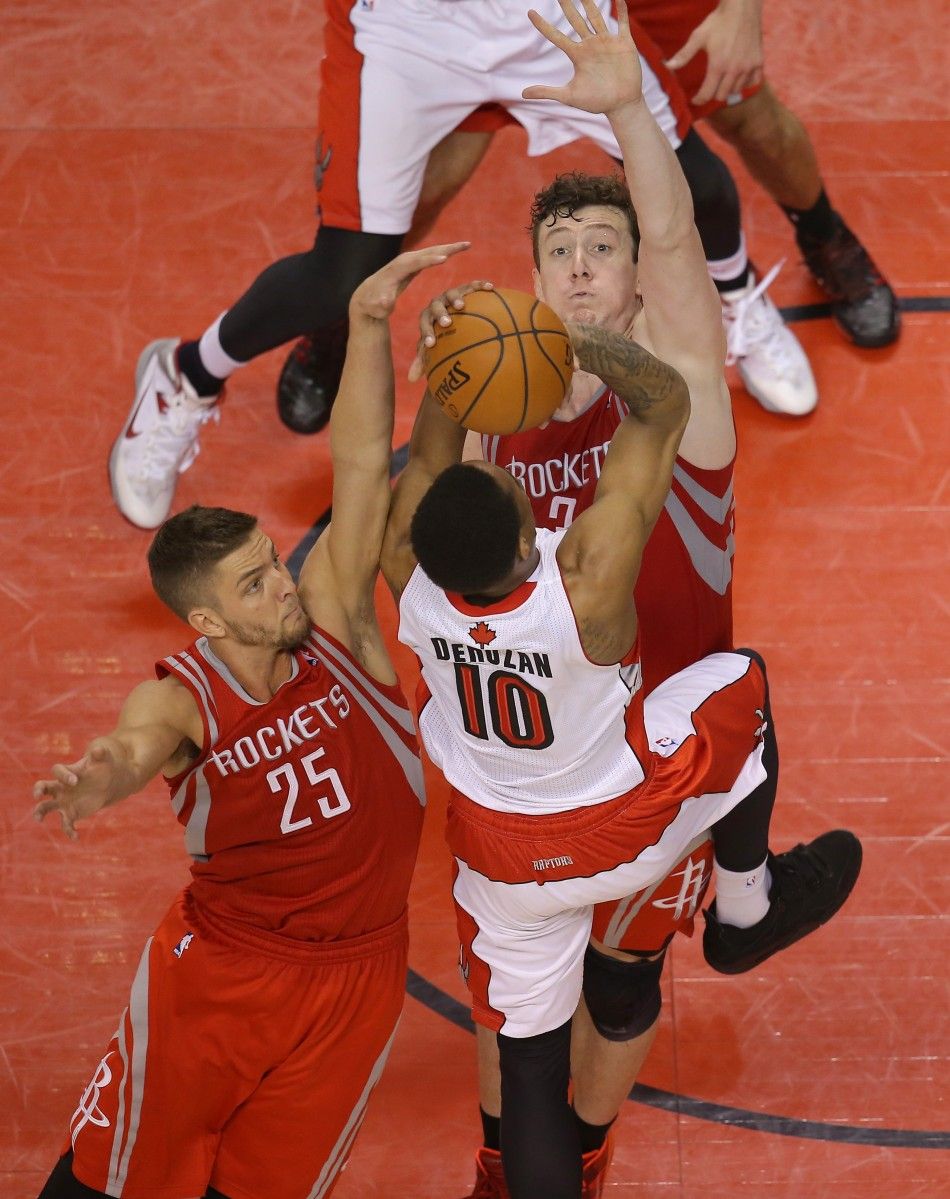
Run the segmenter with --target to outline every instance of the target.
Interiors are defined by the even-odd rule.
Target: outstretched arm
[[[682,375],[689,386],[693,413],[680,452],[698,466],[715,468],[727,465],[736,451],[729,393],[723,375],[725,349],[720,300],[709,276],[702,245],[694,221],[691,195],[676,156],[643,100],[640,62],[630,31],[625,3],[618,4],[619,33],[612,34],[595,5],[585,0],[584,14],[569,0],[559,0],[578,37],[570,39],[532,12],[533,24],[571,59],[575,77],[564,88],[530,86],[523,94],[528,98],[554,99],[588,111],[606,114],[622,151],[626,177],[640,228],[639,277],[650,349]]]
[[[350,327],[345,365],[330,424],[333,473],[333,522],[305,560],[300,576],[300,598],[310,617],[348,647],[372,675],[388,682],[395,678],[376,619],[374,594],[391,495],[390,474],[395,393],[389,322],[400,294],[420,271],[444,262],[469,244],[465,241],[403,253],[360,285],[351,298],[349,310]]]
[[[622,335],[598,327],[570,325],[569,330],[580,368],[600,377],[627,402],[630,412],[613,435],[591,507],[572,523],[559,546],[558,556],[586,651],[593,660],[611,664],[625,656],[636,634],[636,618],[632,597],[644,547],[669,492],[675,456],[690,413],[689,391],[683,379],[674,369]]]
[[[55,764],[52,768],[53,778],[36,782],[33,789],[35,818],[40,821],[51,812],[59,812],[64,833],[72,840],[78,839],[75,823],[139,791],[166,766],[172,774],[183,767],[189,756],[203,741],[203,725],[195,702],[189,691],[174,678],[142,683],[132,691],[123,706],[117,725],[111,733],[92,739],[79,761],[68,764]]]
[[[398,481],[394,492],[383,551],[382,567],[385,578],[397,602],[415,567],[416,560],[411,547],[410,532],[413,514],[432,483],[443,470],[461,460],[467,430],[446,415],[427,390],[419,409],[411,438],[408,463]]]

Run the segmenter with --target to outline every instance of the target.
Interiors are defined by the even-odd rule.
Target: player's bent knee
[[[322,290],[335,289],[347,299],[361,282],[379,270],[400,253],[403,235],[377,234],[343,229],[323,224],[318,231],[313,247],[308,254],[308,267],[317,295]]]
[[[583,993],[591,1020],[598,1033],[606,1040],[620,1042],[633,1040],[651,1028],[659,1016],[662,1004],[660,980],[665,954],[649,960],[639,958],[617,959],[601,953],[589,945],[585,955]]]

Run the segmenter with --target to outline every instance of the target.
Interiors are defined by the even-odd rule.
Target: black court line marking
[[[779,310],[785,320],[790,323],[828,318],[832,316],[831,304],[826,302],[805,305],[782,307]],[[903,312],[950,312],[950,297],[906,297],[898,299],[898,307]]]
[[[796,1138],[893,1148],[944,1149],[950,1147],[950,1132],[877,1128],[832,1124],[774,1115],[709,1102],[636,1083],[628,1096],[629,1100],[654,1108],[718,1124]],[[407,980],[407,993],[435,1013],[467,1032],[474,1034],[475,1029],[468,1008],[410,969]]]
[[[950,1131],[908,1130],[831,1124],[756,1112],[702,1100],[636,1083],[628,1096],[629,1100],[650,1107],[718,1124],[795,1138],[892,1148],[950,1149]],[[406,992],[430,1010],[466,1032],[474,1034],[475,1028],[467,1008],[410,968],[407,978]],[[287,559],[287,566],[296,581],[305,558],[330,522],[333,508],[328,508],[314,523]],[[950,311],[950,297],[920,297],[900,300],[902,311],[925,312]],[[830,316],[830,305],[818,304],[780,310],[787,321],[807,320]],[[389,476],[394,477],[405,467],[408,457],[408,443],[394,451]]]

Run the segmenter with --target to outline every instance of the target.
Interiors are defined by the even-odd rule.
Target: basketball
[[[464,310],[453,312],[451,326],[434,326],[435,345],[426,348],[424,364],[430,392],[448,416],[473,431],[489,434],[507,434],[541,425],[560,406],[572,377],[574,356],[565,326],[551,308],[527,293],[506,289],[472,292],[464,297]]]

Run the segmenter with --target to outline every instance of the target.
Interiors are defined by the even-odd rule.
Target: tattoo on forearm
[[[570,331],[575,352],[582,369],[599,377],[625,400],[633,412],[643,411],[667,401],[674,389],[678,377],[675,370],[639,345],[620,334],[591,325],[572,325]]]

